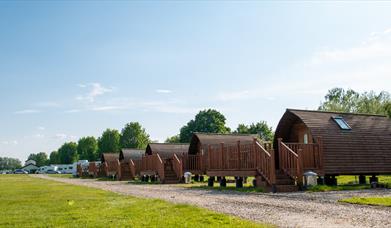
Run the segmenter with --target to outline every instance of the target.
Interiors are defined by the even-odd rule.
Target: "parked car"
[[[28,172],[24,170],[20,169],[16,169],[14,172],[14,174],[28,174]]]
[[[49,170],[48,169],[47,174],[61,174],[61,172],[53,170]]]

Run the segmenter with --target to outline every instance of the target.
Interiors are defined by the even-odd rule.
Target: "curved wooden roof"
[[[141,160],[142,156],[145,154],[145,150],[139,149],[127,148],[123,148],[120,153],[119,155],[119,159],[120,161],[125,160],[127,161],[131,159],[134,160]]]
[[[170,158],[175,154],[180,155],[184,153],[188,153],[189,145],[190,144],[170,143],[149,143],[146,149],[145,154],[146,154],[150,155],[154,153],[158,153],[162,158]]]
[[[192,137],[189,149],[189,154],[196,154],[198,151],[198,145],[204,146],[209,145],[224,143],[225,144],[234,144],[240,141],[240,143],[252,143],[257,136],[258,135],[250,134],[227,134],[205,133],[194,133]]]
[[[306,125],[314,139],[318,137],[322,137],[324,151],[325,165],[331,170],[330,166],[338,166],[341,171],[345,169],[340,167],[347,167],[351,164],[360,165],[368,167],[369,163],[373,164],[373,171],[379,171],[387,167],[391,172],[391,120],[385,116],[364,114],[341,113],[335,112],[312,111],[291,109],[287,109],[280,121],[276,129],[274,141],[274,147],[277,148],[277,139],[282,137],[283,141],[288,139],[293,124],[298,123],[303,123]],[[334,120],[333,117],[342,117],[352,129],[350,130],[342,130]],[[338,165],[329,163],[332,161],[338,161]]]
[[[117,153],[104,153],[102,154],[101,155],[101,162],[103,163],[107,161],[107,162],[114,161],[117,159],[119,159],[119,154]]]

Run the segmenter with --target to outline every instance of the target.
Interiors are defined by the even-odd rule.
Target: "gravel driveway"
[[[92,187],[115,192],[127,195],[150,198],[156,198],[165,200],[176,203],[186,203],[210,209],[219,212],[238,216],[246,219],[274,224],[281,227],[391,227],[391,208],[383,207],[365,206],[337,203],[338,199],[356,196],[391,196],[391,190],[367,190],[338,192],[316,193],[243,193],[228,191],[197,190],[169,185],[142,185],[128,184],[127,182],[111,181],[99,181],[88,179],[71,179],[50,177],[43,175],[32,175],[38,177],[78,185]]]

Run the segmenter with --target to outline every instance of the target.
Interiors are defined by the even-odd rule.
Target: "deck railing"
[[[133,160],[131,159],[130,159],[128,164],[129,164],[130,175],[133,180],[136,176],[136,166]]]
[[[256,152],[256,156],[257,166],[258,170],[260,173],[270,185],[274,185],[276,181],[275,162],[275,154],[273,149],[271,143],[264,143],[263,146],[256,140],[254,142],[254,149]]]
[[[118,159],[112,161],[108,161],[104,162],[105,174],[107,176],[114,176],[120,174],[118,173],[120,170],[120,164]]]
[[[208,145],[207,150],[207,162],[206,169],[211,171],[215,170],[245,171],[257,171],[269,184],[273,185],[275,182],[275,172],[274,151],[270,143],[261,143],[256,139],[251,143],[242,143],[239,141],[235,144],[228,144]]]
[[[321,164],[322,159],[321,158],[321,154],[320,145],[318,144],[310,143],[312,144],[292,143],[285,143],[285,145],[291,149],[291,150],[296,152],[301,151],[301,156],[303,160],[303,169],[306,170],[318,171],[320,170],[322,165]]]
[[[81,176],[83,175],[82,168],[81,164],[77,164],[77,173],[79,177],[83,177]]]
[[[99,168],[96,162],[89,162],[88,171],[88,173],[90,176],[97,177],[99,169]]]
[[[159,176],[162,182],[163,181],[165,177],[164,176],[164,163],[159,155],[160,154],[155,153],[151,155],[145,155],[142,157],[141,166],[141,172],[153,172],[159,175]]]
[[[195,155],[185,154],[183,156],[183,170],[191,172],[197,172],[201,173],[205,170],[203,170],[202,161],[203,156],[199,154]]]
[[[279,154],[280,162],[280,168],[289,176],[293,179],[295,179],[298,185],[302,184],[303,171],[302,158],[300,155],[301,150],[297,153],[294,151],[284,143],[283,144],[282,139],[278,139]]]
[[[160,154],[154,154],[156,158],[155,159],[156,163],[155,163],[156,165],[157,173],[159,176],[161,181],[164,181],[165,177],[164,167],[164,163],[160,156],[158,155]]]
[[[322,140],[319,136],[314,143],[305,144],[303,143],[286,143],[282,142],[282,138],[278,139],[279,159],[280,168],[287,174],[293,178],[297,180],[298,184],[302,184],[304,172],[309,170],[314,171],[321,175],[324,171],[323,170]]]
[[[182,162],[175,153],[173,156],[173,157],[172,161],[173,169],[176,174],[178,178],[178,179],[183,177],[184,173],[183,175],[183,167]]]
[[[155,159],[156,159],[154,155],[144,155],[142,158],[142,164],[141,171],[156,171],[155,162],[156,164]]]

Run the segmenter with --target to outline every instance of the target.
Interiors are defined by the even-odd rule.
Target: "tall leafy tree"
[[[47,165],[49,162],[49,160],[47,154],[44,152],[39,152],[41,153],[34,154],[30,154],[28,157],[29,160],[33,160],[37,163],[36,164],[38,167]]]
[[[378,114],[387,115],[391,118],[391,98],[390,93],[384,91],[377,94],[373,91],[361,93],[361,94],[355,91],[350,89],[345,91],[344,89],[340,88],[334,88],[328,91],[325,97],[325,101],[322,102],[318,109],[324,111],[331,111],[344,112],[359,113]]]
[[[180,143],[180,137],[179,135],[175,135],[171,137],[168,137],[165,141],[165,143]]]
[[[273,127],[268,126],[268,125],[265,121],[261,121],[257,123],[253,123],[248,126],[244,124],[239,124],[236,130],[235,129],[235,133],[246,134],[258,134],[260,138],[266,141],[270,141],[273,139],[274,135],[272,128]]]
[[[90,136],[88,137],[84,137],[79,139],[77,146],[77,150],[79,155],[79,159],[84,160],[94,161],[95,160],[98,158],[98,143],[96,139],[94,137]]]
[[[149,136],[146,132],[144,128],[137,122],[131,122],[127,124],[124,127],[121,132],[120,143],[122,148],[137,148],[142,149],[146,148],[150,140]]]
[[[57,151],[54,151],[50,153],[49,160],[49,164],[60,164],[61,162],[59,154]]]
[[[197,132],[220,133],[229,133],[230,130],[225,124],[226,119],[224,115],[217,111],[213,109],[209,109],[201,111],[196,115],[194,120],[189,121],[186,125],[181,128],[179,137],[181,142],[190,142],[192,133]]]
[[[58,150],[60,161],[60,163],[65,164],[70,164],[77,161],[78,160],[77,145],[75,142],[67,142],[69,143],[64,143]]]
[[[111,129],[106,129],[98,140],[99,154],[111,152],[112,153],[118,153],[120,150],[120,133],[117,131],[119,130]]]
[[[6,157],[0,157],[0,170],[12,170],[17,169],[22,167],[21,161],[18,159]]]

